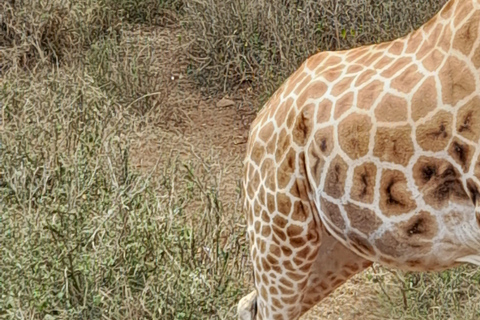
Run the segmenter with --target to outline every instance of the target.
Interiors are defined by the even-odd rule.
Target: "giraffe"
[[[238,303],[238,319],[297,319],[351,277],[376,262],[397,269],[415,271],[440,271],[465,263],[480,264],[480,36],[480,0],[450,0],[433,18],[417,30],[394,41],[342,51],[317,53],[306,60],[273,95],[252,123],[245,158],[243,183],[250,253],[254,274],[255,289]]]

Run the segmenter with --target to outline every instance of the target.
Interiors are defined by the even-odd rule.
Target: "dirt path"
[[[210,170],[216,171],[221,178],[219,185],[222,202],[228,207],[234,200],[238,191],[237,187],[241,177],[242,162],[250,123],[255,117],[255,100],[239,96],[229,97],[234,103],[228,106],[218,106],[218,101],[223,97],[205,98],[185,76],[187,65],[185,48],[178,42],[178,30],[172,29],[155,30],[146,35],[161,48],[170,48],[163,52],[158,66],[162,80],[166,85],[159,104],[160,109],[147,116],[142,128],[132,140],[132,150],[135,166],[149,170],[161,159],[177,156],[186,161],[195,157],[214,165]],[[301,318],[305,320],[320,319],[350,320],[361,319],[380,319],[371,311],[377,309],[377,293],[364,273],[354,277],[332,295]]]

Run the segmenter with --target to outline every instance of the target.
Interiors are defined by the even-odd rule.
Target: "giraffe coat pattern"
[[[480,115],[480,0],[450,0],[438,14],[419,29],[402,38],[389,42],[337,52],[321,52],[307,59],[295,73],[290,76],[265,105],[252,124],[244,166],[244,187],[250,251],[254,271],[255,291],[242,299],[238,307],[240,319],[297,319],[352,276],[376,262],[403,270],[424,271],[444,270],[465,262],[480,264]]]

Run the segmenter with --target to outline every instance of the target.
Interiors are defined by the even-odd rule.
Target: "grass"
[[[315,1],[300,2],[306,9],[261,1],[248,3],[243,1],[113,0],[8,0],[0,5],[0,190],[0,319],[233,319],[237,301],[252,287],[240,191],[225,191],[222,167],[218,155],[206,156],[185,152],[188,147],[176,144],[174,136],[162,129],[165,119],[180,111],[181,103],[197,103],[186,99],[183,87],[172,94],[171,72],[174,68],[166,57],[183,53],[189,76],[201,87],[195,90],[214,95],[251,85],[259,100],[250,102],[257,107],[304,57],[322,46],[344,47],[394,36],[419,24],[423,13],[432,14],[438,4],[428,1],[408,8],[419,15],[406,22],[392,12],[393,1],[373,8],[372,15],[390,22],[390,33],[374,38],[375,30],[368,20],[346,20],[346,16],[335,16],[347,32],[333,33]],[[394,277],[384,269],[367,273],[371,285],[376,287],[383,314],[394,319],[475,319],[479,317],[480,273],[469,266],[438,274],[400,274]],[[175,49],[162,39],[162,32],[170,33],[181,28]],[[153,137],[154,155],[139,147],[146,136]],[[266,9],[271,9],[272,16],[265,16]]]
[[[130,162],[129,142],[136,118],[102,90],[88,73],[73,69],[52,69],[37,73],[26,81],[17,74],[8,73],[0,95],[5,102],[1,157],[1,220],[0,317],[11,318],[19,317],[39,319],[50,316],[60,319],[81,318],[114,318],[185,319],[220,318],[232,314],[233,303],[243,292],[243,269],[247,258],[241,214],[225,213],[219,201],[215,181],[199,162],[165,157],[163,165],[143,173],[135,171]],[[199,206],[194,209],[189,205],[194,202]]]
[[[413,1],[409,0],[391,1],[327,1],[305,0],[290,2],[279,0],[268,1],[264,0],[253,1],[235,0],[199,0],[185,2],[184,9],[187,14],[185,23],[192,32],[192,71],[198,83],[215,91],[233,90],[251,86],[263,94],[262,101],[272,94],[286,77],[292,73],[309,56],[319,51],[328,50],[338,50],[395,39],[417,28],[442,7],[445,1]]]

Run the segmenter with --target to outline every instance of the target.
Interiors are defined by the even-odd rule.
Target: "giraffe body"
[[[338,52],[323,52],[310,57],[278,90],[266,104],[253,123],[247,149],[244,182],[248,229],[256,290],[239,303],[239,319],[296,319],[352,276],[376,262],[403,270],[426,271],[444,270],[465,262],[480,264],[480,186],[480,2],[471,0],[450,0],[438,14],[420,29],[395,41]]]

